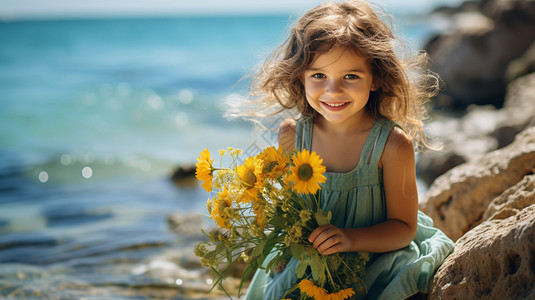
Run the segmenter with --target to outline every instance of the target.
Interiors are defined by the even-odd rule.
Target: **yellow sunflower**
[[[253,157],[250,157],[245,160],[244,164],[237,167],[236,171],[241,182],[242,187],[244,188],[244,192],[241,198],[241,202],[245,203],[249,203],[257,199],[259,190],[262,186],[261,176],[263,165],[262,161],[257,156]]]
[[[333,300],[342,300],[347,298],[351,298],[355,293],[352,288],[348,288],[339,291],[335,293],[328,294],[328,299]]]
[[[320,188],[319,183],[323,183],[327,180],[323,174],[326,170],[325,166],[322,165],[323,160],[314,152],[310,153],[308,150],[304,150],[291,157],[294,165],[290,169],[291,173],[287,179],[287,181],[293,181],[293,189],[299,193],[308,194],[315,194]]]
[[[206,149],[200,153],[201,158],[197,158],[198,162],[196,165],[196,179],[203,181],[202,187],[208,192],[212,191],[212,185],[213,173],[214,169],[212,165],[213,163],[213,159],[210,159],[210,153],[208,149]]]
[[[299,282],[298,286],[302,293],[305,293],[306,295],[315,299],[327,299],[327,294],[325,290],[325,289],[315,285],[312,281],[305,279],[304,279]]]
[[[281,146],[277,149],[272,146],[265,149],[257,156],[263,161],[263,165],[262,172],[263,176],[267,178],[274,179],[278,177],[281,174],[285,173],[287,169],[289,161],[287,157],[283,155]]]
[[[212,201],[211,213],[210,217],[215,221],[218,226],[223,227],[229,229],[231,225],[227,215],[224,208],[231,207],[232,202],[229,196],[228,190],[224,189],[215,196]]]

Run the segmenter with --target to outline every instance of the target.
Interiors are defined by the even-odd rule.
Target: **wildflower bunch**
[[[214,188],[219,191],[206,202],[209,216],[218,226],[217,230],[206,234],[209,238],[209,242],[200,242],[195,249],[195,254],[201,258],[201,263],[212,270],[215,277],[214,285],[223,288],[222,282],[233,265],[241,260],[247,264],[241,278],[240,293],[244,283],[258,269],[264,269],[268,272],[281,263],[294,258],[300,261],[295,271],[300,282],[288,291],[287,295],[297,293],[301,299],[347,299],[365,287],[361,279],[368,257],[367,253],[338,253],[326,256],[319,253],[308,240],[310,233],[317,227],[330,223],[331,213],[323,211],[320,207],[319,190],[326,179],[323,174],[326,170],[317,154],[306,150],[283,153],[280,148],[268,147],[259,154],[242,160],[242,150],[230,148],[219,151],[221,157],[219,169],[215,167],[208,148],[201,152],[198,159],[196,177],[203,182],[202,187],[209,193]],[[230,161],[226,167],[222,166],[225,155]]]

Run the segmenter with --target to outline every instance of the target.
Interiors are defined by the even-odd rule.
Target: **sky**
[[[105,17],[110,16],[128,16],[185,15],[258,14],[300,14],[325,0],[0,0],[0,20],[47,18]],[[388,9],[399,9],[410,5],[413,9],[420,6],[427,7],[432,3],[436,4],[437,2],[455,4],[460,0],[377,0],[376,2]]]

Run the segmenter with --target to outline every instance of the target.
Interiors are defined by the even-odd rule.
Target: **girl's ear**
[[[377,91],[380,86],[381,85],[377,83],[376,80],[373,80],[371,88],[371,92],[372,90],[373,92]]]

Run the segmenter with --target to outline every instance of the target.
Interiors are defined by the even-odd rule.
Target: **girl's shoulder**
[[[292,151],[295,147],[295,140],[296,128],[297,124],[295,119],[291,118],[286,118],[281,124],[279,128],[279,134],[278,138],[279,146],[282,147],[283,152]]]
[[[414,161],[414,155],[415,155],[413,143],[409,136],[399,126],[394,126],[390,132],[380,161],[379,166],[381,167],[389,162],[394,161]]]

